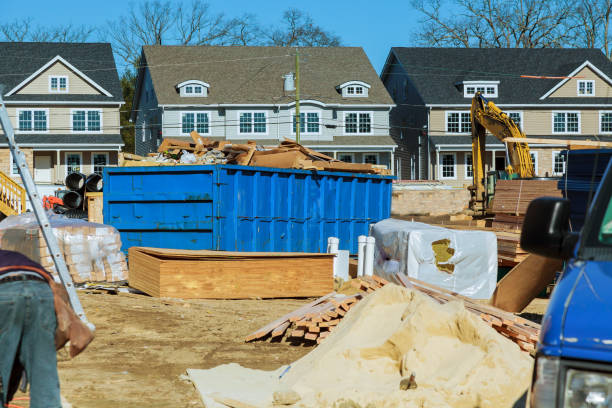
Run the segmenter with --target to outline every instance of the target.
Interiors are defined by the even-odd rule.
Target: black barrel
[[[101,176],[98,174],[95,173],[88,175],[86,179],[86,191],[93,192],[101,192],[103,188],[103,180]]]
[[[68,188],[73,191],[81,191],[84,189],[86,182],[86,176],[81,173],[75,172],[70,174],[65,178],[65,183]]]
[[[83,197],[82,196],[79,192],[75,191],[68,191],[63,197],[64,206],[71,208],[78,208],[82,205],[83,201]]]

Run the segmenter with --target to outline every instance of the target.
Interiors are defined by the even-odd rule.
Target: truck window
[[[612,200],[609,200],[607,207],[601,222],[598,236],[599,242],[608,245],[612,245]]]

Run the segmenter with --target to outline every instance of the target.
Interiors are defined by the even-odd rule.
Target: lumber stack
[[[283,338],[292,344],[313,343],[321,343],[340,323],[345,314],[364,297],[378,289],[390,283],[378,276],[356,278],[350,283],[361,292],[350,296],[342,295],[332,292],[274,321],[250,334],[244,338],[246,342],[258,340]],[[517,343],[522,350],[528,352],[534,351],[540,333],[540,325],[492,306],[479,303],[458,294],[428,283],[411,278],[403,274],[396,274],[393,279],[398,284],[405,287],[415,289],[425,294],[441,304],[451,301],[462,301],[467,311],[475,314],[502,335]]]
[[[165,138],[158,149],[158,153],[153,153],[146,157],[125,153],[120,157],[120,166],[150,166],[188,164],[233,164],[247,166],[252,166],[327,171],[339,171],[391,175],[390,170],[383,166],[355,163],[346,163],[301,145],[292,140],[287,138],[274,148],[266,148],[257,145],[255,141],[249,141],[245,144],[236,144],[229,141],[213,141],[200,135],[193,130],[190,135],[193,141]]]

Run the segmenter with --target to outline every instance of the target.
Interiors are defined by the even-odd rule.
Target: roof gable
[[[601,96],[607,96],[612,85],[612,79],[587,60],[569,74],[543,95],[539,98],[543,100],[549,97],[578,97],[577,90],[577,82],[580,80],[590,80],[597,81],[595,88],[595,96],[598,96],[598,92]],[[607,88],[608,92],[600,92]],[[597,88],[601,88],[599,92]]]

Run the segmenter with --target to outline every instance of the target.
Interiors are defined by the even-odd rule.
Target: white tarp
[[[495,289],[497,278],[497,239],[493,232],[473,230],[453,230],[417,222],[412,222],[393,219],[386,219],[371,226],[370,235],[376,238],[376,248],[374,258],[374,266],[375,274],[387,278],[396,273],[404,273],[410,277],[424,281],[475,299],[489,299]],[[432,244],[435,243],[438,248],[448,246],[448,259],[436,258]]]

